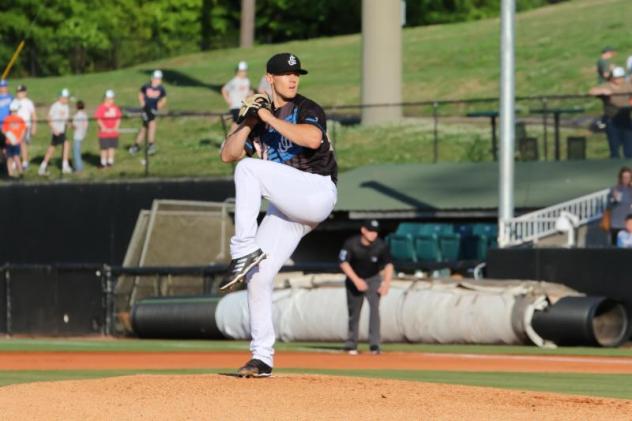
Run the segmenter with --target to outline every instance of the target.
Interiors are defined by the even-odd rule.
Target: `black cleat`
[[[246,378],[271,377],[272,368],[260,360],[256,359],[252,359],[239,369],[237,374],[239,377]]]
[[[220,284],[219,290],[226,291],[236,284],[243,281],[247,273],[267,257],[261,249],[258,250],[240,258],[232,259],[227,270],[227,274]]]

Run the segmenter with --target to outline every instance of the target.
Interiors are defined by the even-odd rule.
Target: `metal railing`
[[[500,247],[515,246],[530,242],[536,242],[540,239],[556,233],[556,222],[563,212],[567,212],[578,218],[578,226],[600,219],[607,205],[609,189],[604,189],[587,195],[513,218],[500,223],[498,243]]]

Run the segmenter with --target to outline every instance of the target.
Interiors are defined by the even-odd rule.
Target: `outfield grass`
[[[179,352],[248,351],[250,344],[246,341],[218,340],[183,340],[113,339],[30,339],[17,338],[0,340],[0,352],[17,351],[21,352],[30,351],[44,352],[63,351],[86,352]],[[613,348],[562,347],[553,349],[539,348],[532,346],[487,345],[450,345],[428,344],[407,344],[384,344],[383,349],[387,352],[415,352],[438,353],[479,354],[504,355],[569,355],[592,356],[632,357],[632,347]],[[340,351],[342,344],[336,343],[310,342],[298,342],[290,343],[278,342],[275,346],[278,351],[312,352],[317,351]]]
[[[461,385],[560,393],[628,399],[632,399],[632,376],[626,375],[569,373],[471,372],[428,371],[414,370],[333,370],[291,369],[277,369],[274,373],[289,373],[316,374],[340,376],[352,376]],[[143,374],[156,374],[177,375],[233,372],[232,369],[188,369],[186,370],[64,370],[0,371],[0,386],[24,383],[90,379]]]
[[[230,49],[187,55],[111,72],[48,78],[12,80],[11,84],[26,83],[34,100],[42,105],[38,111],[41,119],[61,87],[69,87],[74,96],[86,101],[91,113],[106,88],[116,89],[118,104],[135,107],[138,89],[155,67],[164,69],[171,110],[208,111],[221,112],[226,109],[218,89],[231,75],[236,62],[245,59],[250,63],[252,82],[258,81],[267,58],[276,51],[289,50],[299,55],[310,74],[302,80],[302,92],[323,105],[336,106],[360,103],[361,39],[359,34],[272,45],[258,46],[249,50]],[[516,78],[518,95],[584,93],[595,83],[594,64],[603,45],[612,45],[620,50],[619,64],[632,52],[632,27],[626,22],[632,11],[630,0],[576,0],[519,14],[517,18]],[[498,95],[498,67],[499,19],[489,19],[484,21],[403,29],[404,75],[403,99],[407,101],[460,98],[493,97]],[[229,175],[233,167],[219,163],[217,153],[224,134],[217,118],[208,117],[161,118],[158,137],[160,153],[151,160],[149,173],[165,177]],[[334,128],[339,163],[342,170],[376,162],[433,162],[433,126],[430,120],[414,118],[400,125],[372,128],[358,127]],[[459,123],[441,121],[438,128],[440,137],[439,161],[476,161],[491,160],[487,119],[473,120]],[[88,163],[87,171],[70,179],[107,179],[125,177],[143,177],[144,171],[140,157],[131,157],[121,148],[116,166],[112,169],[97,171],[98,155],[95,127],[93,123],[84,149]],[[44,124],[34,140],[33,153],[35,164],[40,162],[50,135]],[[607,157],[605,139],[600,135],[589,137],[588,157],[603,158]],[[477,109],[496,108],[496,103],[471,107],[453,106],[440,107],[439,115],[461,115]],[[408,107],[403,110],[406,116],[429,116],[432,110],[428,107]],[[576,103],[596,115],[601,107],[598,101],[584,100]],[[522,116],[541,103],[520,103]],[[124,134],[121,139],[123,148],[131,143],[134,134]],[[584,129],[565,131],[564,135],[590,135]],[[122,126],[129,129],[137,128],[140,122],[128,120]],[[50,170],[52,179],[60,178],[58,166]],[[34,167],[26,175],[27,180],[37,179]],[[550,107],[569,104],[551,102]],[[538,127],[533,135],[540,136]],[[550,158],[552,149],[550,132]]]

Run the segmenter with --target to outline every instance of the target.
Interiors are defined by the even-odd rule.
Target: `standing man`
[[[349,318],[348,323],[348,336],[344,348],[350,355],[358,355],[357,347],[360,315],[365,296],[370,306],[369,333],[370,350],[372,354],[376,355],[380,353],[380,320],[379,309],[380,297],[386,295],[389,290],[394,270],[388,246],[379,236],[379,222],[375,220],[364,221],[359,234],[347,239],[339,254],[340,268],[346,276],[345,283]]]
[[[10,105],[13,99],[12,95],[8,93],[8,84],[7,80],[2,79],[0,82],[0,129],[4,122],[5,118],[10,115]],[[5,146],[5,140],[4,135],[0,130],[0,149],[1,149],[4,150]],[[0,155],[2,151],[0,150]]]
[[[231,127],[232,132],[237,126],[237,121],[240,108],[244,99],[252,94],[250,82],[247,76],[247,71],[248,67],[246,61],[240,61],[235,71],[235,76],[222,87],[222,95],[228,106],[233,120]]]
[[[630,114],[632,102],[632,84],[625,81],[625,70],[621,67],[615,67],[612,72],[612,77],[610,81],[606,83],[591,89],[589,93],[602,99],[604,108],[604,120],[606,127],[606,131],[610,152],[610,158],[617,159],[621,156],[619,151],[623,146],[623,153],[625,158],[632,158],[632,122]]]
[[[152,75],[151,81],[142,86],[138,95],[138,99],[142,110],[141,116],[142,120],[142,126],[133,145],[128,150],[130,154],[134,155],[139,152],[144,142],[146,135],[148,144],[148,154],[152,155],[156,153],[155,137],[157,126],[156,117],[159,111],[166,105],[167,99],[167,95],[166,90],[162,84],[163,74],[161,70],[155,70]]]
[[[273,278],[294,252],[302,237],[311,231],[331,213],[337,200],[337,166],[333,150],[326,134],[326,116],[321,107],[313,101],[298,94],[300,76],[307,74],[296,55],[284,53],[271,57],[266,65],[267,77],[273,92],[273,105],[261,94],[246,99],[240,113],[239,125],[227,137],[220,151],[222,162],[240,161],[235,168],[234,178],[236,190],[235,221],[235,235],[231,240],[231,261],[226,278],[221,282],[220,289],[227,290],[241,282],[247,281],[250,326],[252,339],[250,349],[253,358],[237,371],[240,377],[269,377],[272,371],[275,337],[272,315]],[[263,196],[270,202],[266,215],[258,228],[257,222]],[[256,150],[261,159],[250,158]]]
[[[122,115],[121,111],[114,101],[115,95],[114,90],[108,89],[105,93],[103,102],[97,108],[94,115],[98,125],[98,137],[100,153],[100,168],[113,167],[115,155],[115,151],[118,146],[119,130]]]
[[[612,47],[607,47],[602,50],[601,55],[596,64],[597,78],[597,84],[602,84],[607,82],[611,79],[613,67],[610,61],[616,54],[616,52]]]
[[[36,134],[37,128],[37,118],[34,104],[28,96],[27,87],[21,84],[17,86],[16,97],[13,101],[19,104],[18,115],[26,122],[26,130],[21,147],[22,165],[25,170],[28,168],[29,162],[29,153],[28,149],[30,146],[32,137]]]
[[[72,169],[69,164],[70,145],[66,138],[66,130],[70,116],[70,112],[68,102],[70,94],[68,89],[63,88],[58,99],[51,107],[48,114],[48,123],[51,130],[51,142],[41,163],[38,171],[38,175],[43,176],[48,175],[47,169],[48,163],[55,152],[57,146],[62,145],[62,173],[72,173]]]

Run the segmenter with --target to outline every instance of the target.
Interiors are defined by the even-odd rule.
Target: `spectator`
[[[115,95],[113,90],[108,89],[105,94],[104,102],[99,105],[95,113],[99,130],[98,135],[100,151],[100,168],[105,168],[114,164],[115,149],[118,147],[119,128],[122,114],[120,109],[114,102]]]
[[[57,146],[62,145],[62,173],[72,173],[72,169],[69,164],[70,145],[66,138],[66,130],[70,113],[68,103],[70,95],[69,90],[64,88],[60,93],[58,99],[51,107],[48,114],[48,123],[52,133],[51,142],[41,163],[38,171],[38,175],[43,176],[48,175],[47,167],[50,160],[55,152]]]
[[[257,90],[258,93],[268,95],[268,97],[272,98],[272,88],[270,84],[267,79],[266,75],[264,74],[261,79],[258,87]]]
[[[139,152],[146,138],[148,143],[147,152],[150,156],[157,152],[156,143],[156,136],[157,124],[156,117],[159,111],[166,105],[167,99],[167,94],[166,90],[162,84],[163,74],[161,70],[155,70],[152,75],[150,82],[142,86],[138,95],[138,99],[142,110],[141,117],[143,122],[134,144],[128,150],[130,154],[134,155]]]
[[[28,96],[27,87],[24,85],[18,85],[16,92],[16,97],[13,101],[19,104],[18,115],[26,122],[26,131],[21,146],[22,167],[25,171],[29,165],[29,148],[31,144],[32,137],[36,134],[37,128],[37,118],[34,104]]]
[[[620,248],[632,248],[632,214],[628,214],[625,219],[625,228],[618,232],[616,245]]]
[[[83,140],[85,139],[88,127],[88,117],[85,111],[85,105],[83,101],[79,100],[76,104],[76,112],[72,119],[73,135],[73,158],[74,168],[77,173],[83,171],[83,163],[81,153],[81,148]]]
[[[623,153],[625,158],[632,158],[632,121],[630,117],[630,105],[632,105],[632,84],[624,80],[625,70],[620,67],[615,67],[612,72],[612,79],[608,82],[590,90],[590,94],[601,98],[603,102],[606,131],[610,152],[610,157],[615,159],[620,157],[620,150],[623,146]]]
[[[20,160],[21,150],[21,146],[26,130],[26,122],[20,117],[18,113],[20,106],[17,102],[11,102],[10,107],[10,115],[6,116],[2,125],[2,131],[6,139],[7,171],[10,177],[17,177],[21,175],[22,171],[22,165]]]
[[[628,57],[626,63],[626,68],[627,74],[629,78],[632,77],[632,55]]]
[[[8,93],[8,84],[7,80],[2,79],[0,82],[0,127],[2,127],[4,120],[10,113],[10,104],[14,98]],[[5,147],[5,143],[4,134],[0,132],[0,144],[3,149]]]
[[[611,213],[610,218],[611,245],[617,244],[617,236],[619,231],[625,228],[626,224],[625,219],[632,211],[632,169],[628,167],[622,167],[619,172],[617,184],[611,188],[608,198],[608,207]]]
[[[364,221],[359,234],[347,239],[339,255],[340,268],[347,277],[345,283],[349,318],[348,323],[348,336],[344,347],[346,351],[353,355],[358,355],[357,346],[359,330],[359,321],[364,298],[367,298],[370,308],[369,333],[370,350],[372,354],[380,354],[380,322],[379,307],[380,297],[388,293],[393,273],[393,267],[388,247],[384,241],[379,238],[379,223],[375,220]]]
[[[235,72],[235,76],[222,87],[222,94],[229,108],[233,121],[231,128],[231,132],[236,127],[236,123],[241,105],[242,101],[248,96],[252,94],[250,82],[247,76],[247,71],[248,67],[246,61],[240,61]]]
[[[616,55],[616,51],[612,47],[607,47],[602,50],[601,55],[596,64],[597,78],[597,83],[602,84],[607,82],[611,79],[613,67],[615,67],[609,61]]]

